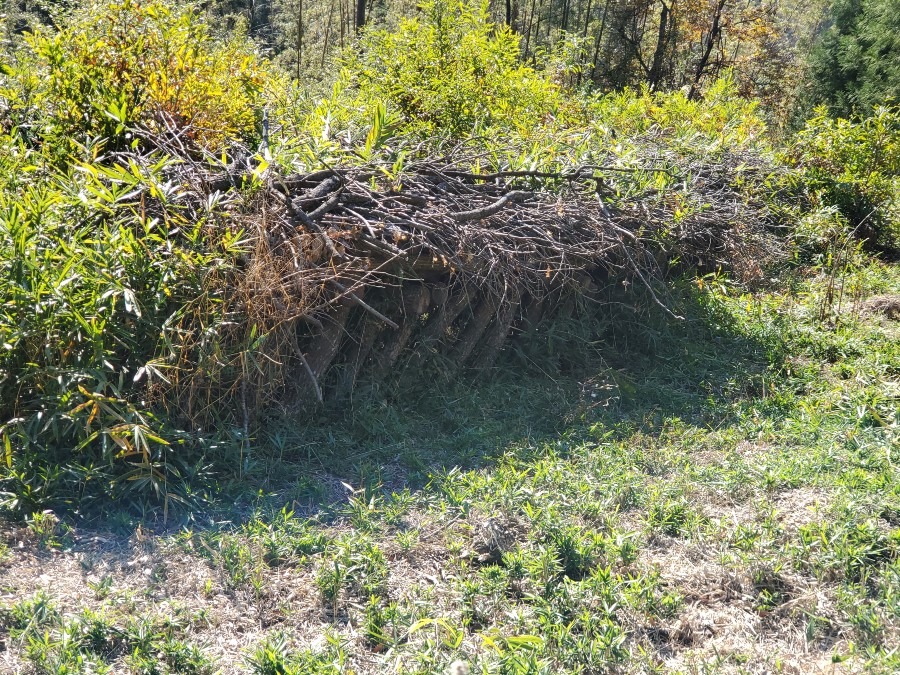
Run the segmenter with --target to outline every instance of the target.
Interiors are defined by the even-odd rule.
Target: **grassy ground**
[[[274,428],[262,454],[248,456],[245,469],[254,493],[238,495],[235,505],[169,533],[150,533],[123,516],[93,527],[64,525],[51,514],[35,514],[27,524],[5,523],[0,556],[0,669],[4,672],[258,673],[362,673],[841,672],[900,671],[900,483],[897,466],[900,389],[900,327],[889,303],[866,302],[870,296],[900,293],[898,268],[870,264],[849,274],[829,298],[827,278],[811,276],[747,295],[716,277],[692,283],[676,301],[686,321],[616,311],[589,353],[559,351],[552,339],[518,350],[490,384],[473,391],[461,385],[399,390],[379,406],[361,408],[317,429]]]

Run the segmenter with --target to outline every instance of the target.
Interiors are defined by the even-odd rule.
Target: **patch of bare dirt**
[[[203,649],[206,654],[217,660],[223,674],[238,673],[243,649],[257,643],[265,631],[265,618],[255,605],[240,594],[226,591],[218,581],[218,575],[202,560],[171,545],[161,545],[156,537],[139,532],[129,537],[94,532],[76,533],[67,540],[63,549],[41,550],[23,529],[8,528],[3,533],[10,546],[11,558],[0,581],[0,604],[5,605],[30,597],[39,591],[46,591],[64,616],[78,614],[84,609],[102,610],[139,619],[202,616],[202,621],[188,620],[186,637]],[[25,672],[15,648],[0,652],[0,671],[7,673]],[[288,579],[272,578],[267,583],[274,596],[290,597],[283,589],[297,586]]]
[[[336,617],[325,608],[315,581],[316,566],[261,566],[257,582],[229,588],[227,571],[214,566],[196,547],[205,545],[197,537],[182,545],[168,538],[139,530],[130,536],[76,529],[67,535],[61,548],[43,549],[29,530],[0,522],[0,542],[5,542],[11,551],[0,567],[0,607],[7,606],[45,591],[64,617],[77,615],[85,609],[105,613],[118,624],[137,620],[158,618],[186,626],[183,636],[214,662],[216,674],[229,675],[246,672],[245,654],[259,646],[272,631],[281,631],[290,636],[290,646],[295,649],[315,647],[331,629],[337,628],[348,646],[358,643],[358,649],[350,649],[350,666],[357,672],[378,673],[377,655],[363,644],[366,640],[360,620],[365,608],[355,600],[347,602]],[[434,599],[445,593],[448,555],[443,539],[449,530],[462,526],[456,518],[435,522],[416,510],[407,514],[398,533],[416,529],[417,536],[403,544],[396,535],[382,543],[389,564],[388,595],[395,600],[416,594],[416,588],[429,588]],[[21,645],[9,641],[0,637],[0,673],[30,673],[31,666],[24,661]],[[114,662],[112,672],[128,672],[123,662]],[[345,526],[338,524],[329,529],[332,536],[342,531]],[[334,492],[350,493],[339,482]]]
[[[719,667],[715,672],[768,673],[853,673],[852,665],[831,663],[831,654],[846,647],[832,591],[790,571],[775,572],[759,567],[731,567],[721,563],[720,547],[691,543],[668,537],[655,537],[638,561],[640,568],[657,569],[665,586],[683,596],[684,608],[669,624],[648,628],[646,634],[664,668],[677,672],[699,672],[714,663]],[[763,589],[777,597],[775,604],[766,605],[760,600]],[[746,522],[747,512],[736,511],[725,518]],[[809,617],[816,617],[821,624],[813,630],[810,640]]]
[[[771,500],[776,516],[788,534],[794,534],[802,527],[821,519],[831,504],[831,496],[829,492],[822,489],[810,487],[804,487],[778,492]]]

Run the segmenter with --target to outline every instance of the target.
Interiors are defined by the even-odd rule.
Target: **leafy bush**
[[[489,20],[487,4],[471,4],[457,0],[429,0],[422,5],[420,16],[402,20],[396,30],[372,28],[364,32],[359,45],[345,52],[341,59],[341,70],[330,96],[319,110],[320,115],[333,115],[337,121],[368,123],[373,112],[382,106],[399,131],[430,139],[474,135],[488,129],[501,129],[523,133],[545,124],[564,112],[566,100],[560,88],[540,72],[520,63],[519,37],[505,26],[494,24]]]
[[[767,152],[769,148],[766,126],[760,114],[758,102],[740,96],[737,85],[729,75],[711,84],[704,99],[691,99],[684,91],[660,92],[626,90],[622,92],[596,95],[590,106],[590,118],[598,133],[619,144],[650,138],[661,141],[667,149],[690,155],[702,155],[708,159],[730,152],[755,151]]]
[[[264,71],[249,42],[216,43],[197,13],[162,0],[141,4],[129,0],[92,5],[73,14],[71,24],[57,34],[39,33],[27,38],[31,50],[3,75],[0,103],[8,128],[0,137],[0,380],[0,503],[28,512],[90,496],[128,490],[141,501],[151,497],[167,507],[173,499],[188,499],[189,488],[179,484],[200,453],[184,451],[185,444],[200,449],[202,438],[167,394],[176,388],[184,371],[204,373],[209,395],[232,364],[220,341],[233,265],[245,248],[242,231],[224,215],[221,194],[199,196],[182,168],[184,158],[155,151],[153,129],[181,133],[181,143],[194,150],[219,145],[239,134],[254,134],[256,93]],[[134,125],[144,127],[148,144],[126,143]]]
[[[80,140],[96,137],[122,142],[125,129],[139,123],[157,131],[180,130],[203,145],[218,145],[234,136],[253,135],[257,122],[257,101],[265,81],[265,68],[249,41],[238,36],[225,43],[214,41],[207,26],[192,5],[180,6],[167,0],[154,0],[144,3],[133,0],[97,0],[67,16],[60,31],[40,29],[26,38],[28,49],[0,82],[0,98],[8,125],[24,127],[52,142],[73,135]]]
[[[84,465],[73,475],[84,477],[84,471],[98,461],[107,466],[120,459],[116,473],[124,473],[133,488],[148,485],[164,493],[167,476],[154,467],[165,458],[164,421],[154,418],[153,393],[172,381],[199,326],[192,321],[199,310],[213,332],[216,312],[195,309],[214,305],[223,288],[216,283],[237,251],[235,239],[226,232],[216,232],[184,209],[189,193],[165,181],[166,160],[150,165],[85,163],[64,173],[44,175],[37,156],[28,153],[20,140],[6,138],[0,169],[5,184],[0,193],[0,341],[0,412],[7,470],[31,473],[38,469],[32,462]],[[64,501],[72,491],[60,488],[53,497]],[[32,509],[39,504],[20,504]]]
[[[589,95],[557,86],[544,71],[518,67],[516,73],[526,72],[527,87],[506,71],[496,70],[481,80],[466,77],[459,53],[434,69],[451,68],[446,80],[422,78],[418,61],[428,49],[413,50],[414,36],[423,32],[437,43],[435,28],[415,21],[405,25],[411,32],[408,44],[397,45],[397,35],[383,30],[368,32],[362,54],[350,54],[331,92],[322,96],[295,88],[281,90],[275,100],[275,118],[279,121],[272,145],[273,156],[288,171],[303,171],[340,162],[358,163],[376,158],[394,163],[394,171],[402,171],[405,161],[452,154],[461,144],[482,156],[474,170],[533,171],[566,171],[578,166],[595,164],[617,167],[602,177],[611,201],[650,193],[660,195],[672,187],[689,192],[685,177],[694,173],[691,164],[704,165],[747,152],[749,171],[741,171],[749,191],[761,165],[771,160],[771,144],[757,103],[741,97],[733,80],[725,77],[711,85],[705,100],[690,100],[685,92],[626,91]],[[484,41],[470,40],[485,51],[480,57],[466,51],[465,59],[491,61],[492,40],[506,34],[506,28],[486,23],[479,17],[468,28]],[[389,64],[397,64],[408,84],[393,91]],[[501,95],[489,95],[481,87],[496,86]],[[508,46],[514,58],[514,39]],[[500,84],[511,81],[508,92]]]
[[[407,124],[426,133],[448,133],[455,135],[471,133],[480,127],[535,127],[560,109],[563,100],[556,86],[519,60],[519,37],[506,27],[492,24],[488,19],[487,3],[475,5],[449,0],[430,0],[423,5],[423,18],[403,19],[397,31],[371,30],[363,37],[360,51],[347,54],[345,65],[353,75],[352,81],[362,102],[380,101],[397,110]]]
[[[889,249],[900,249],[900,108],[877,107],[871,116],[861,120],[831,119],[822,108],[798,135],[789,160],[799,168],[801,177],[818,207],[834,207],[860,239],[866,239],[873,246]]]

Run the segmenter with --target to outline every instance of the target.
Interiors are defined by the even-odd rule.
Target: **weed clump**
[[[900,158],[900,108],[878,105],[869,117],[858,119],[831,119],[822,108],[798,134],[793,150],[793,161],[801,167],[798,177],[816,205],[823,210],[833,209],[840,214],[847,232],[857,239],[867,242],[871,249],[892,252],[900,251]]]

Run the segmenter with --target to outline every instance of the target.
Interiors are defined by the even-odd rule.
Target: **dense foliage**
[[[835,208],[858,238],[866,240],[873,246],[895,251],[900,250],[900,108],[877,107],[870,117],[857,121],[830,118],[822,112],[808,122],[805,128],[798,133],[793,158],[803,169],[802,178],[820,206]]]
[[[742,94],[759,97],[767,103],[767,111],[780,125],[789,119],[794,111],[804,70],[805,57],[819,27],[824,10],[824,0],[789,0],[785,2],[740,3],[729,0],[488,0],[473,3],[475,13],[486,13],[492,22],[520,38],[518,53],[524,63],[541,64],[549,58],[565,67],[567,81],[580,86],[590,85],[605,90],[645,86],[661,92],[683,88],[695,97],[730,68]],[[334,60],[354,42],[360,18],[369,29],[394,31],[406,20],[419,20],[423,14],[413,0],[382,0],[362,3],[362,17],[357,0],[215,0],[202,4],[217,30],[247,34],[299,81],[329,83],[335,70]],[[66,2],[34,3],[5,0],[7,39],[12,40],[27,27],[54,22],[63,26]],[[453,3],[443,3],[452,15]]]
[[[839,220],[846,229],[887,250],[897,246],[897,110],[883,107],[863,122],[814,118],[783,161],[764,121],[772,108],[748,98],[741,74],[712,79],[728,64],[694,70],[694,79],[668,75],[637,89],[584,91],[585,64],[563,48],[538,51],[519,18],[497,26],[488,7],[436,0],[424,5],[418,16],[372,26],[335,61],[339,66],[325,89],[293,79],[260,56],[252,22],[224,35],[210,26],[208,13],[166,1],[104,0],[56,15],[59,29],[8,14],[6,48],[0,59],[0,300],[0,432],[3,448],[2,488],[6,505],[28,512],[50,505],[128,491],[138,504],[188,501],[210,459],[220,471],[244,471],[259,412],[272,412],[261,402],[277,399],[281,364],[265,351],[285,322],[264,313],[279,301],[266,293],[272,277],[265,267],[264,213],[255,199],[268,177],[343,163],[369,163],[400,186],[405,163],[468,149],[472,170],[562,171],[593,164],[609,167],[596,189],[610,205],[664,206],[675,214],[670,232],[657,233],[661,261],[671,260],[684,223],[710,206],[687,186],[696,174],[715,175],[749,202],[769,204],[772,230],[801,222],[814,230]],[[565,193],[565,180],[537,186]],[[211,174],[239,177],[212,186]],[[690,85],[668,92],[664,82]],[[578,14],[591,24],[589,7]]]
[[[155,1],[146,3],[126,1],[91,3],[68,14],[61,30],[42,28],[25,36],[23,48],[15,51],[3,82],[4,124],[19,129],[27,138],[65,146],[66,139],[82,143],[97,138],[106,150],[123,148],[126,130],[138,124],[156,133],[189,128],[191,138],[203,144],[221,144],[225,139],[255,135],[258,118],[257,102],[264,74],[253,45],[239,35],[225,42],[214,40],[194,8]]]
[[[812,53],[809,77],[813,98],[816,103],[825,103],[832,114],[846,116],[854,114],[866,116],[873,107],[888,101],[900,102],[900,7],[895,0],[838,0],[832,4],[828,27]]]
[[[422,7],[423,16],[402,20],[397,30],[375,29],[366,32],[359,48],[347,54],[343,73],[360,103],[371,108],[380,103],[399,114],[406,129],[419,131],[427,137],[446,133],[455,136],[476,135],[484,128],[512,130],[538,127],[551,117],[561,115],[564,101],[560,88],[519,60],[519,37],[506,26],[496,27],[489,22],[485,8],[437,0],[426,2]]]
[[[157,390],[177,381],[180,368],[203,366],[187,354],[199,344],[203,329],[213,343],[217,322],[223,321],[223,280],[240,247],[240,232],[218,222],[217,194],[199,196],[191,186],[173,180],[178,158],[157,148],[168,143],[195,151],[222,149],[231,138],[255,136],[258,110],[252,103],[262,83],[263,66],[248,42],[215,43],[196,12],[161,2],[139,4],[126,1],[94,5],[75,12],[64,31],[33,33],[0,78],[0,107],[4,131],[0,156],[0,262],[2,266],[0,384],[7,477],[18,506],[27,510],[43,500],[67,500],[73,493],[59,484],[67,478],[61,467],[76,468],[83,496],[108,490],[109,469],[126,480],[118,485],[168,499],[175,494],[164,485],[182,458],[167,449],[178,437],[170,420],[158,419]],[[215,352],[211,343],[198,349]]]

